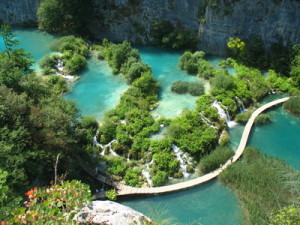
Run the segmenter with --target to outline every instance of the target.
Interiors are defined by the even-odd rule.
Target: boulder
[[[126,206],[110,201],[93,201],[92,203],[83,208],[75,215],[74,220],[79,223],[84,224],[91,224],[112,225],[155,225],[149,218],[142,214]]]

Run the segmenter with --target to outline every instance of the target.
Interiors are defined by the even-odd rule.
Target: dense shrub
[[[203,59],[200,59],[198,62],[198,74],[199,76],[204,78],[207,79],[214,77],[214,76],[216,72],[212,65],[207,61]]]
[[[193,96],[199,96],[203,94],[204,94],[204,87],[203,83],[199,82],[190,82],[188,88],[188,93],[192,95]]]
[[[164,171],[160,171],[156,174],[154,174],[156,175],[152,177],[153,186],[161,186],[165,185],[168,180],[168,176],[166,172]]]
[[[50,46],[51,50],[60,52],[69,51],[76,53],[85,57],[87,56],[89,52],[87,43],[81,38],[79,38],[71,35],[69,36],[64,36],[60,38],[55,40]]]
[[[125,174],[124,179],[127,185],[134,187],[139,187],[141,186],[139,182],[140,182],[141,171],[136,169],[128,169]]]
[[[177,146],[182,150],[188,152],[197,158],[214,148],[216,144],[217,138],[217,131],[211,127],[207,126],[202,120],[201,116],[197,112],[193,111],[185,111],[182,116],[178,117],[173,120],[168,128],[168,134],[172,139]]]
[[[188,88],[189,82],[183,81],[179,81],[181,80],[173,82],[171,87],[171,91],[179,94],[183,94],[188,92]]]
[[[65,66],[65,68],[68,72],[68,74],[73,74],[79,71],[85,66],[86,62],[86,61],[85,57],[81,56],[82,55],[74,54],[70,59],[66,61]]]
[[[240,113],[236,115],[235,120],[237,122],[242,124],[246,124],[250,118],[252,114],[253,111],[247,110],[246,112]]]
[[[260,115],[256,117],[255,121],[255,125],[261,125],[268,124],[272,122],[271,117],[270,115],[266,114],[260,114]]]
[[[211,153],[203,157],[200,161],[199,168],[202,173],[208,173],[212,171],[213,171],[221,166],[226,162],[234,155],[234,151],[232,149],[223,147],[219,147],[211,152]]]
[[[171,91],[179,94],[183,94],[188,93],[194,96],[199,96],[203,94],[204,92],[204,87],[203,83],[199,82],[194,82],[180,81],[177,81],[173,82],[171,87]]]
[[[284,109],[298,116],[300,116],[300,96],[295,96],[297,97],[290,97],[290,99],[283,104]]]
[[[42,72],[44,75],[55,74],[55,66],[57,62],[57,58],[58,60],[60,57],[60,56],[56,54],[52,54],[50,55],[46,55],[39,61],[39,65],[43,70]]]

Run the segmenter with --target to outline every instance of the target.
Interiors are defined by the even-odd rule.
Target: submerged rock
[[[149,218],[138,212],[126,206],[110,201],[93,201],[92,203],[83,208],[76,214],[74,219],[79,223],[88,224],[114,225],[155,225]]]

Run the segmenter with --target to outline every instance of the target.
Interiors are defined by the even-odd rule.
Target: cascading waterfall
[[[74,76],[70,75],[63,75],[62,73],[64,69],[63,64],[63,62],[60,58],[59,60],[58,58],[57,63],[55,66],[57,68],[56,75],[62,76],[64,78],[68,80],[70,80],[74,79]]]
[[[150,165],[153,164],[153,158],[152,161],[146,164],[146,168],[142,170],[142,174],[146,179],[149,185],[152,186],[153,183],[151,179],[150,170]]]
[[[214,107],[218,110],[218,114],[219,114],[221,118],[225,119],[226,122],[229,128],[233,128],[237,123],[235,121],[231,121],[227,110],[226,108],[226,112],[221,106],[221,103],[217,101],[214,101],[212,105]]]
[[[181,149],[175,145],[172,145],[172,148],[180,164],[180,167],[182,170],[183,175],[185,178],[191,175],[191,174],[187,172],[187,166],[191,164],[191,159],[188,155],[188,154],[183,152],[183,151],[179,150]]]
[[[243,102],[239,97],[235,96],[236,99],[238,103],[240,108],[240,112],[242,113],[246,111],[246,109],[243,103]]]
[[[111,154],[115,156],[121,156],[115,152],[112,148],[112,143],[117,142],[117,140],[115,140],[115,139],[108,143],[109,144],[104,145],[98,142],[97,139],[96,134],[93,138],[93,146],[101,147],[102,148],[102,152],[99,154],[103,156],[104,154],[105,156],[105,150],[108,146],[110,154]]]
[[[215,129],[217,129],[216,126],[213,125],[209,119],[202,114],[202,112],[198,113],[200,114],[201,118],[206,125]]]

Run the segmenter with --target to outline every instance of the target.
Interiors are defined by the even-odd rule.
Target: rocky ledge
[[[149,218],[138,212],[126,206],[110,201],[93,201],[92,203],[83,208],[76,214],[74,219],[79,223],[84,224],[91,224],[112,225],[155,225]]]

